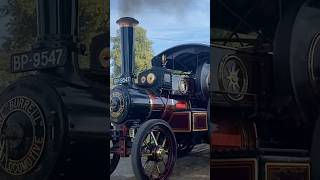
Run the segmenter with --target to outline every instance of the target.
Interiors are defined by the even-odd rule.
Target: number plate
[[[131,79],[129,78],[131,77],[121,77],[123,78],[118,78],[114,79],[113,83],[116,84],[122,84],[129,83]]]
[[[11,56],[11,72],[16,73],[16,72],[20,72],[36,70],[63,66],[66,62],[67,57],[66,54],[67,51],[66,48],[56,48],[52,49],[48,49],[37,51],[33,51],[22,53],[15,54]]]

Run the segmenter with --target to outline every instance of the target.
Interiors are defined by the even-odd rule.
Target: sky
[[[110,33],[113,38],[116,34],[116,30],[120,27],[116,24],[116,20],[124,16],[131,16],[138,20],[140,26],[147,30],[147,36],[153,43],[153,50],[155,55],[173,46],[186,43],[196,43],[209,44],[210,40],[210,0],[110,0]]]

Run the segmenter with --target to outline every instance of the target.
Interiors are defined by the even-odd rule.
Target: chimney
[[[78,0],[37,0],[38,30],[38,41],[35,45],[41,47],[49,46],[55,44],[51,42],[66,44],[76,43],[78,40],[79,23],[78,14]]]
[[[46,69],[45,71],[40,71],[43,73],[49,73],[53,74],[58,75],[74,83],[82,83],[79,70],[78,59],[78,54],[83,50],[83,46],[79,42],[79,0],[37,0],[37,41],[33,44],[32,48],[35,49],[53,48],[58,47],[64,47],[67,49],[66,56],[66,64],[62,67],[50,69]]]
[[[134,49],[134,43],[135,39],[134,34],[134,26],[135,26],[139,23],[136,19],[129,17],[122,17],[116,22],[120,27],[121,50],[121,71],[120,82],[124,83],[133,84],[135,60]]]

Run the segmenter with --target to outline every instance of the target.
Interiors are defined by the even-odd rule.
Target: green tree
[[[139,26],[138,25],[135,29],[135,72],[138,73],[145,69],[151,67],[151,60],[153,57],[152,45],[152,41],[147,38],[147,31],[143,28]],[[116,36],[115,37],[111,37],[112,46],[111,51],[111,59],[113,59],[115,63],[113,65],[112,63],[114,72],[113,73],[113,77],[118,77],[120,74],[120,68],[121,62],[120,57],[121,59],[120,44],[120,33],[118,29]]]
[[[30,50],[31,46],[35,42],[37,34],[37,13],[36,8],[37,0],[6,0],[9,2],[0,7],[0,20],[8,21],[5,27],[0,27],[6,29],[7,32],[5,37],[0,37],[5,41],[1,41],[0,48],[0,73],[2,81],[0,81],[0,91],[22,74],[13,74],[9,72],[10,66],[10,54]],[[79,36],[80,42],[85,44],[88,48],[91,41],[91,38],[100,33],[109,32],[109,0],[79,0]],[[80,66],[83,68],[87,68],[89,64],[89,57],[80,56]]]
[[[29,49],[31,45],[35,42],[35,38],[37,34],[37,21],[36,4],[37,0],[10,0],[10,3],[7,5],[9,22],[7,24],[8,36],[6,37],[2,47],[7,51],[18,50],[24,50]],[[103,32],[107,32],[109,28],[109,8],[104,6],[109,6],[109,0],[79,0],[79,21],[80,41],[85,44],[89,44],[92,37],[97,34]]]

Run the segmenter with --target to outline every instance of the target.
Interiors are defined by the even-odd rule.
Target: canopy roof
[[[210,47],[209,45],[199,44],[183,44],[168,49],[160,53],[152,59],[152,66],[162,67],[162,56],[165,55],[167,59],[168,63],[167,61],[166,68],[169,69],[178,70],[188,72],[195,72],[197,67],[203,63],[204,62],[205,62],[209,63],[210,53]]]

